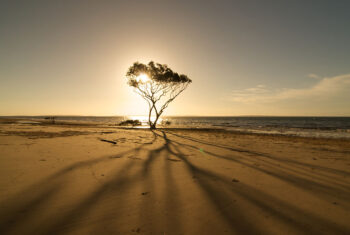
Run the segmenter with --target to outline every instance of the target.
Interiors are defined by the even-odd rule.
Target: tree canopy
[[[149,122],[150,128],[156,128],[157,121],[169,104],[171,102],[180,94],[183,92],[192,81],[187,75],[177,73],[164,64],[155,63],[152,61],[147,64],[136,62],[128,69],[126,76],[128,80],[128,85],[134,88],[135,92],[137,93],[146,100],[149,106]],[[152,123],[151,119],[152,113],[154,113],[156,118]]]

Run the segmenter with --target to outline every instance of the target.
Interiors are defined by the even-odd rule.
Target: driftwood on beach
[[[117,144],[117,142],[109,140],[104,139],[100,139],[100,141],[106,142],[114,144]]]

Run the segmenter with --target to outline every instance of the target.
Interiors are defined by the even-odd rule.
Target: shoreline
[[[309,135],[297,134],[297,130],[295,133],[282,133],[270,132],[266,130],[257,130],[249,129],[241,130],[233,129],[229,127],[218,127],[214,126],[210,127],[195,127],[187,126],[189,127],[179,126],[166,126],[159,124],[157,129],[162,130],[182,130],[213,131],[225,131],[237,134],[248,135],[268,136],[287,137],[304,138],[311,139],[338,140],[350,141],[350,131],[343,131],[340,133],[348,133],[348,136],[344,137],[345,136]],[[0,124],[16,124],[46,126],[55,126],[80,127],[103,128],[130,129],[148,129],[148,126],[120,126],[116,124],[76,121],[56,120],[54,124],[51,120],[37,119],[24,119],[20,118],[16,119],[12,119],[4,118],[0,117]],[[320,130],[316,129],[306,128],[303,130]]]

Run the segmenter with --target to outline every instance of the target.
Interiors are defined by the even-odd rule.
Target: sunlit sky
[[[147,63],[151,60],[167,64],[175,71],[189,76],[194,82],[168,108],[164,115],[199,115],[208,116],[231,115],[350,115],[350,1],[260,1],[189,1],[147,1],[143,0],[111,1],[48,1],[24,1],[1,1],[0,12],[0,115],[142,115],[147,113],[147,105],[126,83],[125,74],[129,66],[136,61]]]

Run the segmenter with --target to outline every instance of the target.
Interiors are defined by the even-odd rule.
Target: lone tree
[[[128,80],[128,85],[134,88],[134,91],[139,94],[142,98],[146,100],[149,106],[149,111],[148,122],[151,129],[156,129],[156,125],[159,118],[168,106],[179,94],[183,92],[192,81],[185,75],[174,72],[165,64],[154,63],[152,60],[148,65],[136,62],[128,69],[126,76]],[[153,112],[155,115],[155,119],[152,123],[151,117]]]

